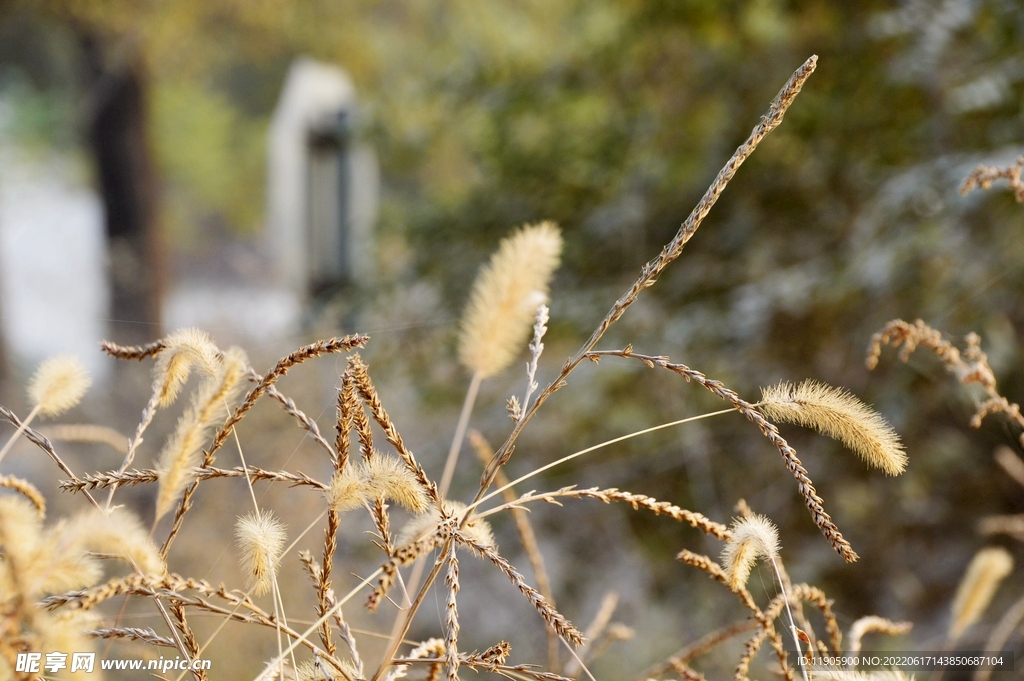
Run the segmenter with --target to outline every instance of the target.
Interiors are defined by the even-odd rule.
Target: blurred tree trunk
[[[117,60],[94,33],[79,31],[92,106],[88,135],[95,162],[105,213],[111,295],[109,328],[113,339],[134,344],[160,336],[161,301],[164,281],[164,252],[158,220],[158,187],[148,135],[147,75],[141,54],[131,47],[120,50]]]

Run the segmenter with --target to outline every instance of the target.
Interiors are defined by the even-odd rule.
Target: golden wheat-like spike
[[[762,390],[761,411],[771,419],[811,427],[826,435],[839,441],[858,454],[870,465],[881,469],[890,475],[898,475],[906,469],[907,457],[898,435],[880,415],[848,392],[813,380],[806,380],[797,385],[785,382]]]
[[[460,587],[459,580],[459,570],[455,544],[453,543],[449,549],[448,558],[448,569],[446,577],[446,584],[448,588],[448,597],[446,605],[446,625],[447,629],[445,641],[445,653],[447,668],[447,681],[458,681],[458,670],[460,661],[457,648],[458,636],[460,628],[457,605],[457,595]]]
[[[727,542],[722,552],[721,563],[726,571],[729,586],[735,590],[745,585],[754,564],[759,557],[771,563],[778,556],[779,548],[778,531],[768,518],[760,515],[755,515],[735,520],[731,528],[731,537]]]
[[[461,323],[459,358],[467,368],[485,378],[496,374],[507,368],[521,349],[531,328],[538,307],[546,302],[550,277],[559,264],[563,238],[553,222],[542,223],[525,226],[501,242],[499,248],[477,278]]]
[[[241,563],[255,595],[261,595],[270,590],[271,586],[286,539],[285,527],[271,511],[259,511],[240,518],[236,524],[236,542],[242,554]]]
[[[28,393],[30,400],[44,414],[52,417],[64,412],[78,404],[92,382],[84,366],[78,358],[70,355],[61,355],[46,360],[38,367],[29,384]]]
[[[952,616],[948,634],[951,641],[957,640],[967,628],[977,621],[990,602],[1002,580],[1013,570],[1013,559],[1009,552],[999,547],[989,547],[981,550],[973,557],[959,586],[952,607]]]

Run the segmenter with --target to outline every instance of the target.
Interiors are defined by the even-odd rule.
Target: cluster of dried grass
[[[605,602],[592,625],[583,632],[558,610],[525,508],[532,503],[585,499],[618,502],[690,525],[725,543],[720,561],[683,548],[678,560],[703,571],[737,597],[750,616],[689,645],[642,675],[641,679],[704,678],[693,666],[695,658],[740,635],[749,635],[733,675],[741,681],[766,641],[776,658],[775,674],[792,681],[798,667],[805,680],[812,670],[795,666],[786,650],[788,635],[796,649],[837,655],[845,646],[829,600],[817,586],[790,583],[775,526],[741,502],[731,527],[665,501],[615,489],[563,489],[517,495],[513,489],[529,477],[609,443],[572,453],[512,482],[503,473],[520,434],[547,399],[563,387],[580,363],[614,357],[668,370],[708,390],[728,405],[723,411],[689,417],[661,427],[738,411],[777,448],[818,528],[837,553],[849,562],[858,557],[832,520],[799,458],[770,419],[811,427],[837,440],[892,476],[903,471],[907,459],[898,438],[879,416],[847,392],[814,382],[770,387],[755,404],[700,372],[665,357],[596,348],[605,333],[679,255],[738,168],[782,118],[817,64],[814,56],[793,74],[749,137],[736,151],[673,239],[616,302],[589,339],[542,390],[536,377],[549,313],[545,304],[550,276],[560,260],[561,235],[550,222],[524,228],[505,240],[478,280],[462,325],[459,356],[473,375],[442,477],[437,483],[421,465],[392,420],[357,350],[370,340],[362,334],[313,343],[285,357],[263,375],[252,370],[240,349],[219,349],[205,333],[187,329],[144,347],[103,346],[108,354],[126,360],[154,359],[152,393],[117,471],[78,476],[62,462],[49,439],[28,424],[38,413],[53,415],[78,400],[85,385],[66,364],[43,365],[30,392],[35,407],[24,420],[4,408],[0,414],[17,428],[0,455],[22,434],[45,451],[67,476],[62,489],[83,495],[93,507],[88,514],[44,528],[45,501],[28,481],[3,475],[0,484],[17,493],[0,500],[0,677],[12,677],[17,652],[73,648],[66,637],[134,640],[171,648],[186,659],[201,658],[217,634],[200,644],[188,617],[197,612],[275,631],[280,645],[257,678],[393,681],[421,669],[427,679],[457,679],[462,666],[511,678],[554,681],[589,673],[587,664],[629,630],[612,622],[614,599]],[[253,509],[237,520],[238,559],[249,579],[245,589],[231,589],[175,574],[170,550],[192,507],[197,486],[210,480],[233,477],[272,481],[313,488],[323,494],[323,512],[290,542],[284,525],[250,493]],[[549,638],[547,667],[509,662],[511,646],[503,640],[478,653],[460,650],[460,554],[475,556],[500,571],[534,608]],[[239,467],[217,467],[217,455],[255,403],[266,396],[276,401],[316,441],[334,472],[328,481],[287,470],[266,470],[250,465],[238,444]],[[334,442],[324,437],[317,424],[274,386],[294,366],[326,353],[348,353],[338,392]],[[508,400],[512,432],[496,450],[468,426],[479,382],[508,368],[533,326],[525,392]],[[379,568],[342,597],[332,587],[342,514],[362,509],[370,516],[381,557]],[[150,470],[130,468],[156,412],[173,403],[193,371],[201,377],[181,420]],[[373,661],[360,655],[361,637],[345,620],[345,607],[367,588],[370,611],[394,603],[394,624],[379,631],[388,643]],[[315,621],[302,630],[288,623],[296,606],[285,601],[276,578],[282,561],[298,559],[307,572],[315,599]],[[119,596],[149,598],[168,630],[93,625],[96,609]],[[498,551],[486,517],[511,512],[536,577],[536,588]],[[466,433],[487,465],[476,494],[465,503],[447,496]],[[446,593],[443,636],[409,644],[406,634],[434,584]],[[151,532],[112,503],[120,486],[157,483]],[[856,651],[868,633],[902,634],[910,625],[868,616],[852,625],[845,650]],[[781,594],[760,605],[745,585],[756,560],[770,564]],[[982,355],[946,350],[939,355],[995,390]],[[104,580],[95,562],[96,555],[123,557],[131,570]],[[877,341],[931,342],[926,334],[895,325]],[[326,518],[326,530],[317,552],[299,549],[308,531]],[[400,533],[392,530],[391,504],[404,506],[415,517]],[[373,424],[384,433],[390,453],[374,447]],[[172,516],[159,548],[152,540],[163,517]],[[818,632],[801,605],[819,609]],[[966,596],[964,610],[977,609],[982,598]],[[852,671],[828,678],[870,678]],[[96,489],[108,490],[104,503],[91,496]],[[987,411],[1003,408],[994,397]],[[246,379],[254,386],[240,398]],[[269,593],[267,604],[253,599]]]

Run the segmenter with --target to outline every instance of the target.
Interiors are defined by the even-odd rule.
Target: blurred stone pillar
[[[164,252],[158,220],[158,188],[148,136],[147,75],[141,54],[132,47],[123,48],[115,59],[94,34],[80,33],[92,107],[88,128],[105,215],[108,250],[110,293],[110,331],[112,339],[126,343],[146,342],[161,336],[161,303],[165,277]]]
[[[358,110],[354,87],[345,72],[337,67],[301,58],[291,66],[271,122],[268,138],[267,222],[269,247],[274,259],[274,280],[303,303],[331,298],[341,292],[351,302],[355,287],[365,287],[374,278],[375,262],[373,254],[372,231],[377,209],[379,172],[373,151],[357,137]]]

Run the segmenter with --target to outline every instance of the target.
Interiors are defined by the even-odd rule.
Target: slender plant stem
[[[777,562],[772,555],[771,562],[780,586],[790,624],[790,629],[796,648],[796,657],[797,663],[801,670],[804,681],[810,681],[807,668],[802,659],[802,651],[795,622],[790,605],[789,596]]]
[[[574,459],[610,445],[652,432],[687,423],[729,413],[736,412],[736,408],[729,408],[662,424],[614,438],[571,454],[532,471],[491,492],[471,505],[466,510],[467,514],[471,512],[482,503],[496,496],[522,482],[543,472]],[[510,504],[505,504],[473,517],[482,517],[511,506]]]
[[[18,427],[14,433],[10,437],[2,449],[0,449],[0,460],[1,462],[17,440],[25,431],[31,422],[38,414],[41,410],[41,405],[36,404],[22,423]]]
[[[439,493],[441,500],[445,498],[449,489],[459,455],[466,433],[470,416],[477,397],[482,378],[480,372],[475,372],[472,378],[466,394],[454,436],[447,457],[441,481],[439,487]],[[415,584],[410,588],[415,589]]]

